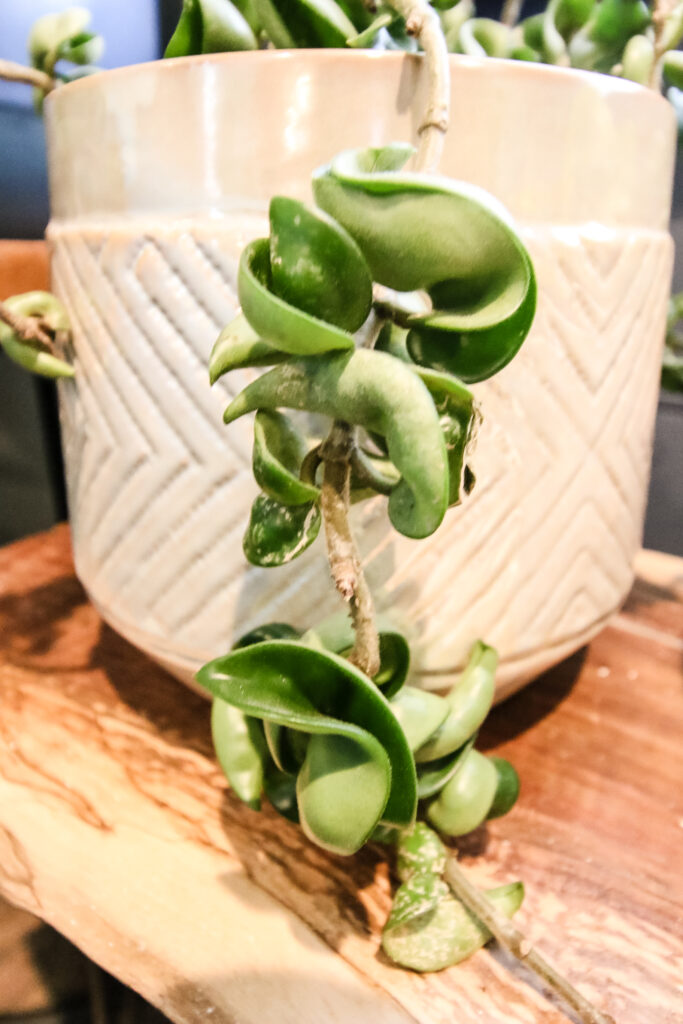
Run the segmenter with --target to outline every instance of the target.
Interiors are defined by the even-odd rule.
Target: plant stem
[[[335,585],[345,601],[349,603],[355,636],[355,645],[348,659],[370,677],[376,675],[380,667],[379,640],[376,626],[373,600],[361,564],[349,520],[350,494],[350,460],[354,445],[353,431],[349,425],[340,421],[335,421],[320,451],[324,464],[321,504],[330,568]]]
[[[34,86],[46,94],[55,89],[56,81],[52,77],[44,72],[32,67],[23,65],[13,61],[0,59],[0,79],[25,83]]]
[[[480,922],[484,924],[501,946],[538,975],[547,986],[559,995],[575,1010],[583,1024],[615,1024],[613,1018],[597,1009],[537,951],[518,929],[495,909],[485,895],[468,880],[454,857],[449,857],[444,873],[445,878],[455,895]]]
[[[428,95],[426,108],[418,131],[420,141],[415,163],[415,170],[431,173],[437,169],[442,153],[445,136],[449,126],[450,88],[449,55],[438,14],[426,0],[391,0],[391,6],[405,19],[407,32],[416,38],[424,50],[428,79]]]
[[[0,319],[10,327],[14,333],[18,335],[22,341],[36,348],[41,348],[52,353],[54,345],[50,334],[46,332],[38,318],[34,317],[25,317],[14,312],[4,303],[0,302]]]
[[[520,16],[523,4],[523,0],[505,0],[503,5],[500,19],[503,24],[512,27],[516,25]]]

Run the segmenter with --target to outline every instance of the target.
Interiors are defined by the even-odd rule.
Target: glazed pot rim
[[[196,65],[217,64],[234,61],[247,63],[260,62],[270,63],[301,61],[308,63],[324,63],[330,60],[363,64],[369,61],[389,63],[411,62],[422,59],[423,55],[402,52],[332,48],[300,48],[225,52],[155,60],[109,69],[65,83],[45,97],[45,103],[52,104],[54,98],[80,90],[99,88],[103,81],[136,74],[144,74],[151,68],[163,68],[165,73],[170,73],[175,69]],[[671,104],[664,96],[652,89],[626,79],[600,72],[513,59],[449,54],[450,62],[455,67],[477,69],[488,68],[493,72],[514,79],[537,78],[540,86],[542,79],[566,80],[567,84],[584,82],[603,93],[618,94],[645,97],[655,104],[664,104],[671,109]]]

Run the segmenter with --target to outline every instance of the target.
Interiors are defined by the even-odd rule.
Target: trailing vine
[[[349,518],[352,503],[385,497],[392,528],[415,540],[430,536],[476,484],[470,461],[478,411],[470,385],[494,376],[515,357],[530,330],[536,306],[536,282],[530,257],[500,203],[479,188],[437,174],[448,119],[448,51],[586,67],[657,85],[663,72],[672,84],[683,83],[683,68],[671,50],[683,37],[683,4],[648,6],[640,0],[550,0],[545,12],[519,22],[522,3],[507,0],[501,22],[476,17],[472,0],[395,0],[371,10],[362,0],[290,0],[285,9],[271,0],[184,0],[180,21],[166,51],[166,57],[273,46],[366,46],[424,52],[429,93],[416,148],[400,143],[339,153],[312,174],[314,206],[280,195],[269,203],[269,236],[250,242],[241,255],[238,284],[241,312],[221,331],[209,358],[211,384],[236,368],[263,369],[225,409],[225,424],[254,412],[253,474],[261,490],[253,505],[242,545],[249,563],[269,569],[292,561],[324,534],[332,580],[347,610],[303,632],[286,623],[267,624],[239,639],[232,650],[203,666],[196,679],[212,696],[211,726],[216,755],[235,794],[257,812],[265,799],[321,848],[350,856],[371,840],[394,850],[400,883],[381,939],[384,952],[396,963],[419,972],[455,965],[494,937],[535,971],[589,1024],[610,1022],[530,945],[509,921],[524,899],[521,881],[481,893],[469,881],[440,837],[460,837],[512,809],[520,789],[514,766],[476,750],[476,736],[494,701],[497,652],[479,640],[474,643],[462,675],[446,696],[409,686],[410,654],[406,640],[390,623],[378,621]],[[40,20],[30,39],[31,69],[0,62],[0,75],[31,83],[42,96],[61,82],[90,71],[101,52],[101,39],[87,30],[88,12],[76,8]],[[0,304],[0,343],[12,359],[47,377],[74,375],[63,358],[69,325],[60,303],[46,293],[29,293]],[[311,415],[329,420],[324,433],[310,434]]]

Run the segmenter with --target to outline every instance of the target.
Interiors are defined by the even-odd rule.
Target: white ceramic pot
[[[267,200],[276,193],[308,198],[311,170],[343,148],[415,137],[425,84],[419,57],[324,50],[223,55],[143,65],[101,74],[55,91],[46,103],[53,218],[49,229],[55,290],[68,306],[74,332],[77,378],[61,385],[62,424],[76,569],[94,603],[113,627],[183,680],[257,624],[278,619],[306,627],[340,607],[326,571],[322,540],[286,569],[259,570],[246,565],[240,543],[256,488],[250,470],[252,422],[222,426],[221,409],[248,377],[242,372],[210,390],[205,366],[213,340],[235,311],[237,262],[243,243],[265,231]],[[673,247],[667,232],[676,134],[673,114],[664,100],[639,87],[607,76],[501,61],[452,58],[452,121],[442,171],[485,187],[505,203],[522,229],[540,280],[538,315],[521,353],[497,378],[476,388],[484,416],[474,462],[478,486],[428,541],[411,541],[392,532],[382,498],[355,509],[354,518],[377,604],[407,628],[415,644],[415,666],[425,686],[444,686],[479,635],[500,649],[502,692],[509,692],[586,642],[618,607],[632,584],[632,558],[640,544]]]

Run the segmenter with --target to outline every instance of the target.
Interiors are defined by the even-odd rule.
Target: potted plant
[[[257,803],[264,785],[273,805],[300,820],[308,835],[328,848],[350,854],[369,837],[397,839],[403,882],[384,944],[395,960],[420,969],[446,966],[494,933],[559,987],[588,1020],[606,1020],[569,988],[463,878],[429,827],[412,825],[418,795],[428,801],[427,818],[444,834],[462,835],[491,813],[505,813],[517,795],[515,771],[477,756],[470,743],[493,697],[494,653],[480,643],[448,699],[406,686],[407,646],[395,624],[378,632],[369,595],[376,573],[381,609],[413,627],[418,674],[436,689],[449,683],[470,639],[493,622],[508,662],[508,688],[573,649],[599,627],[630,584],[629,557],[637,543],[658,370],[657,320],[668,286],[672,247],[664,230],[673,154],[673,115],[660,98],[620,79],[609,88],[569,71],[470,60],[452,61],[453,95],[442,33],[432,8],[398,4],[355,34],[355,41],[418,39],[426,54],[245,53],[114,72],[56,90],[47,105],[52,178],[55,287],[67,303],[76,352],[74,381],[63,384],[63,414],[77,568],[95,602],[118,629],[180,675],[233,644],[201,670],[198,682],[213,694],[215,745],[233,786],[247,802]],[[229,321],[210,357],[214,380],[229,371],[227,421],[258,409],[255,434],[231,428],[229,453],[205,387],[196,324]],[[302,26],[337,41],[347,15],[333,5],[305,3],[290,27],[271,3],[258,2],[254,17],[277,45],[289,45]],[[336,590],[350,603],[354,630],[327,618],[319,564],[307,553],[272,590],[272,569],[306,550],[319,529],[322,511]],[[50,338],[27,338],[27,330],[64,330],[60,305],[36,306],[34,299],[9,310],[9,350],[29,362]],[[216,4],[187,3],[170,51],[213,48]],[[442,167],[489,187],[527,223],[523,244],[502,208],[478,188],[434,176],[452,98],[456,135],[478,145],[446,147]],[[476,477],[471,531],[452,530],[415,565],[416,540],[433,534]],[[263,572],[237,575],[230,560],[255,490],[246,484],[249,458],[264,495],[255,500],[243,547]],[[616,157],[644,150],[658,155],[619,193],[609,177]],[[333,419],[319,443],[306,445],[280,407]],[[356,553],[347,508],[352,487],[376,495],[355,518],[371,557]],[[388,144],[410,124],[422,135],[414,172],[403,172],[407,147]],[[505,381],[476,392],[485,416],[480,427],[470,387],[509,365]],[[658,66],[660,34],[651,41],[640,18],[638,47]],[[527,339],[539,277],[543,332]],[[524,129],[541,84],[553,100]],[[652,335],[643,342],[640,329],[645,294],[653,309]],[[618,458],[624,435],[633,488],[624,487]],[[469,441],[478,428],[483,458],[471,470]],[[601,52],[588,19],[574,30]],[[340,117],[324,118],[341,95],[346,99]],[[304,203],[313,169],[316,208]],[[231,11],[228,28],[251,40]],[[520,890],[501,895],[511,913]],[[236,279],[244,314],[234,319]],[[575,122],[570,141],[558,111]],[[463,608],[458,588],[474,581]],[[584,569],[587,528],[595,533]],[[273,194],[264,239],[264,204]]]

